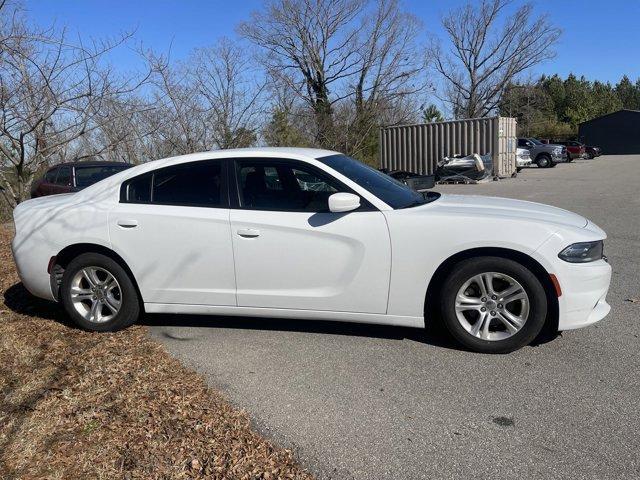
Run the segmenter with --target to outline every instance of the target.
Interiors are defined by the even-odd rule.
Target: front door
[[[361,209],[346,213],[332,213],[328,211],[328,196],[339,191],[352,191],[326,173],[306,163],[288,160],[252,159],[234,161],[240,208],[231,210],[230,218],[234,251],[238,306],[386,314],[391,258],[390,240],[384,215],[365,201]]]
[[[133,178],[124,183],[120,203],[109,214],[109,230],[114,250],[123,257],[136,279],[145,303],[157,303],[236,306],[235,281],[224,160],[206,160],[176,165],[156,170]]]

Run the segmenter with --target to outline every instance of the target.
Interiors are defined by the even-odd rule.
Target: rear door
[[[360,210],[344,213],[328,212],[328,196],[339,191],[353,192],[327,173],[305,162],[290,160],[258,159],[235,160],[234,173],[238,207],[231,210],[231,229],[233,241],[237,287],[238,306],[386,314],[391,260],[390,240],[384,215],[363,199]]]
[[[225,161],[221,160],[205,160],[166,167],[135,177],[123,183],[120,202],[109,214],[109,230],[113,248],[129,265],[138,283],[144,302],[151,303],[236,306],[234,268],[231,241]]]

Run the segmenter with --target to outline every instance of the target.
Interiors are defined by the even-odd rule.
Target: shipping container
[[[458,154],[467,155],[477,153],[481,155],[491,154],[493,159],[493,176],[508,177],[516,170],[516,149],[517,145],[516,128],[516,119],[508,117],[488,117],[422,124],[381,127],[380,132],[380,167],[392,170],[404,170],[424,175],[433,174],[439,161],[446,157]]]

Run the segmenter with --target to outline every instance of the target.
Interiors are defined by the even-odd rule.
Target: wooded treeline
[[[622,109],[640,110],[640,78],[633,82],[625,75],[615,86],[607,82],[593,81],[570,74],[564,79],[556,75],[542,77],[534,82],[511,83],[507,86],[499,104],[500,115],[517,117],[519,134],[527,136],[554,139],[571,139],[577,135],[578,123]]]

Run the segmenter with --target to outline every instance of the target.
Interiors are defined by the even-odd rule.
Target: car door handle
[[[248,229],[240,229],[237,231],[238,235],[244,238],[254,238],[259,236],[260,235],[260,231],[256,229],[246,228]]]
[[[118,219],[117,224],[121,227],[126,229],[133,228],[134,228],[138,226],[138,224],[137,220],[127,219]]]

